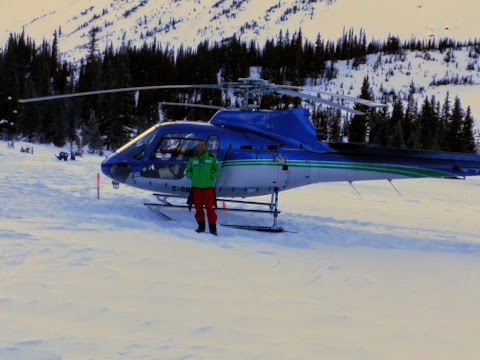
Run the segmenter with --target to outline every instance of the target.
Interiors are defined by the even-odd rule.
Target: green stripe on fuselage
[[[288,165],[289,167],[304,168],[332,169],[343,170],[362,171],[400,175],[413,178],[432,177],[441,178],[455,176],[453,174],[446,172],[429,169],[413,167],[393,165],[344,162],[316,161],[289,161],[284,164],[269,160],[237,160],[235,161],[225,161],[221,167],[251,166],[279,166]]]

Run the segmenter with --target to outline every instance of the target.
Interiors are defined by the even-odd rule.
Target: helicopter
[[[327,182],[349,182],[375,180],[386,180],[390,182],[397,179],[418,178],[461,178],[480,175],[480,155],[419,150],[388,148],[355,143],[335,143],[318,140],[315,128],[305,107],[282,110],[262,110],[251,100],[256,96],[273,93],[299,97],[355,114],[363,113],[333,100],[338,99],[361,104],[370,107],[383,107],[387,105],[363,99],[315,90],[316,94],[307,93],[309,88],[273,84],[263,79],[249,77],[226,83],[197,85],[164,85],[103,90],[18,100],[24,103],[62,98],[128,91],[179,89],[217,89],[244,93],[241,108],[230,108],[212,107],[217,110],[208,122],[186,121],[170,121],[157,124],[136,137],[109,156],[101,163],[101,171],[113,181],[152,192],[159,202],[144,204],[168,221],[173,219],[165,213],[164,208],[185,207],[189,206],[171,203],[173,198],[188,198],[191,191],[190,182],[184,175],[189,158],[194,155],[197,139],[205,140],[208,153],[216,156],[221,168],[221,174],[214,184],[218,201],[258,205],[255,209],[237,208],[217,209],[273,214],[273,226],[220,224],[241,229],[274,232],[285,231],[277,222],[280,212],[278,205],[280,192],[316,183]],[[270,202],[248,201],[244,198],[271,195]],[[164,103],[168,105],[191,106],[188,104]]]

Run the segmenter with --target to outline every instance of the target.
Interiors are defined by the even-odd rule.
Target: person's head
[[[203,155],[206,151],[206,145],[205,140],[197,140],[197,150],[198,154]]]

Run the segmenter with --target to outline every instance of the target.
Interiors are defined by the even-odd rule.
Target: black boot
[[[209,229],[211,234],[213,235],[217,235],[217,229],[216,224],[209,224]]]
[[[205,221],[202,221],[198,222],[198,228],[196,230],[197,233],[201,233],[205,232]]]

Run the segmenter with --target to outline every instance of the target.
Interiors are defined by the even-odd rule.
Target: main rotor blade
[[[275,85],[275,86],[286,89],[291,89],[301,91],[307,91],[314,92],[329,96],[351,101],[357,103],[370,107],[386,107],[386,104],[376,102],[356,97],[353,97],[326,91],[312,89],[307,87],[292,86],[284,85]]]
[[[373,101],[360,98],[343,95],[325,91],[317,91],[321,94],[322,94],[338,98],[347,100],[364,105],[370,107],[387,107],[387,105],[382,103],[375,102]]]
[[[301,92],[306,91],[314,92],[354,102],[370,107],[384,107],[387,105],[363,99],[322,91],[301,87],[273,84],[261,79],[242,78],[237,82],[226,82],[218,84],[161,85],[123,88],[98,90],[58,95],[45,96],[18,100],[21,103],[28,103],[69,98],[96,95],[126,92],[132,92],[152,90],[179,89],[212,89],[236,91],[251,93],[277,92],[278,93],[307,99],[355,114],[360,115],[364,115],[364,113],[327,99]],[[224,109],[219,107],[217,109]]]
[[[307,99],[320,103],[348,112],[352,113],[356,115],[366,115],[363,112],[347,107],[336,102],[311,95],[289,90],[273,90],[271,91],[277,92],[281,94],[287,95],[295,97],[299,97],[305,99]]]
[[[214,89],[223,88],[218,85],[212,84],[206,84],[202,85],[164,85],[152,86],[136,87],[122,88],[101,90],[73,93],[68,94],[47,96],[31,98],[23,99],[18,99],[18,103],[27,103],[69,98],[85,96],[105,94],[135,91],[153,90],[168,89],[190,89],[195,88]]]
[[[159,102],[160,105],[176,106],[193,107],[203,108],[210,109],[219,110],[223,110],[227,108],[219,106],[211,105],[198,104],[190,103],[186,103],[166,102]]]

